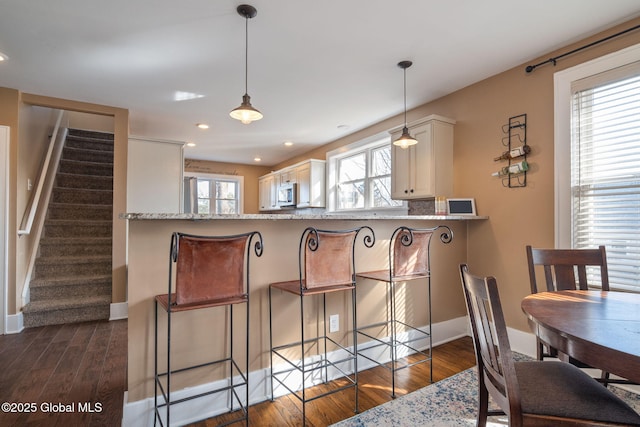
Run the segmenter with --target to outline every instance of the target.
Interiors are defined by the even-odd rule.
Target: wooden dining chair
[[[576,289],[585,290],[596,287],[604,291],[609,291],[609,282],[605,247],[600,245],[598,249],[543,249],[533,248],[529,245],[526,247],[531,289],[532,293],[547,291],[572,290]],[[543,266],[545,288],[541,289],[536,278],[536,266]],[[596,273],[593,282],[589,282],[589,269],[595,269]]]
[[[507,414],[510,427],[531,426],[594,426],[613,425],[640,426],[640,416],[622,400],[577,367],[561,361],[514,361],[510,345],[495,277],[482,277],[471,274],[466,264],[461,264],[460,269],[461,280],[470,320],[478,368],[479,401],[477,426],[485,426],[489,415]],[[497,404],[501,411],[488,411],[489,395]]]
[[[581,289],[579,290],[599,289],[605,291],[609,291],[609,281],[607,265],[606,251],[604,246],[600,246],[596,249],[547,249],[533,248],[528,244],[526,248],[531,292],[536,293],[544,291],[555,291]],[[537,337],[537,360],[542,360],[546,357],[558,357],[558,351],[549,344]],[[612,383],[631,383],[626,379],[610,379],[609,373],[603,371],[599,380],[605,384]],[[591,367],[569,356],[569,362],[581,368],[589,368]],[[536,271],[542,270],[544,274],[544,279],[537,277]]]

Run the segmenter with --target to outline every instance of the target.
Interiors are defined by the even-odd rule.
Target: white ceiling
[[[126,108],[130,110],[130,133],[137,136],[195,142],[198,146],[187,149],[186,157],[250,164],[257,155],[269,166],[403,112],[402,71],[395,65],[401,60],[410,59],[415,63],[407,72],[407,102],[410,109],[528,61],[640,14],[640,2],[633,0],[249,0],[259,13],[249,21],[249,92],[253,105],[264,113],[264,119],[246,126],[229,117],[229,111],[239,105],[244,91],[244,42],[245,20],[235,10],[242,0],[0,0],[0,51],[10,58],[0,64],[0,86],[35,94]],[[178,91],[204,95],[198,99],[175,101]],[[212,126],[204,132],[194,126],[201,121]],[[283,141],[294,141],[294,147],[283,147]]]

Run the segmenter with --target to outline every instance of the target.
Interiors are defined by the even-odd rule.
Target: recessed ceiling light
[[[286,141],[282,144],[285,146],[289,147],[294,145],[294,143],[290,141]]]
[[[197,144],[193,142],[187,142],[186,145],[188,147],[195,147]]]
[[[0,53],[0,62],[7,60],[8,60],[8,56],[1,52]]]
[[[252,159],[256,162],[261,162],[262,158],[261,160],[261,157],[257,157],[259,156],[253,158],[255,159]]]
[[[199,123],[195,125],[197,126],[197,127],[201,129],[209,129],[209,125],[204,123]]]

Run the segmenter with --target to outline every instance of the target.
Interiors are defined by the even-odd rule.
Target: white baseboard
[[[172,407],[172,424],[180,425],[227,412],[226,399],[219,399],[215,395],[211,397],[191,400]],[[122,426],[127,427],[152,426],[154,419],[154,397],[128,403],[128,394],[125,392]],[[432,338],[434,346],[468,335],[468,321],[466,317],[462,317],[434,324],[432,330]],[[265,368],[249,373],[249,401],[250,405],[262,402],[271,398],[270,368]],[[173,399],[179,399],[197,394],[207,390],[211,390],[227,383],[227,379],[172,392]],[[301,382],[301,378],[292,374],[287,380],[287,385],[294,390]],[[280,396],[288,393],[287,389],[274,383],[274,396]],[[369,369],[369,364],[360,362],[367,359],[360,358],[358,364],[358,370]],[[328,358],[339,358],[341,350],[330,353]],[[338,376],[337,371],[329,370],[329,378]],[[343,369],[348,372],[350,367],[342,365]]]
[[[14,315],[7,315],[5,320],[6,322],[5,324],[6,334],[14,334],[22,332],[24,329],[23,313],[20,312]]]
[[[110,316],[109,320],[111,321],[124,319],[128,319],[128,302],[124,302],[120,303],[110,303]]]

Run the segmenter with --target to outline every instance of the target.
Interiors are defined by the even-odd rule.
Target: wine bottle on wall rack
[[[492,176],[505,176],[511,174],[517,174],[525,172],[529,169],[528,163],[524,160],[517,163],[512,164],[509,166],[501,168],[501,170],[492,174]]]
[[[499,157],[494,158],[494,161],[505,160],[511,159],[523,156],[530,153],[532,149],[527,145],[523,145],[518,147],[517,147],[508,151],[503,152]]]

